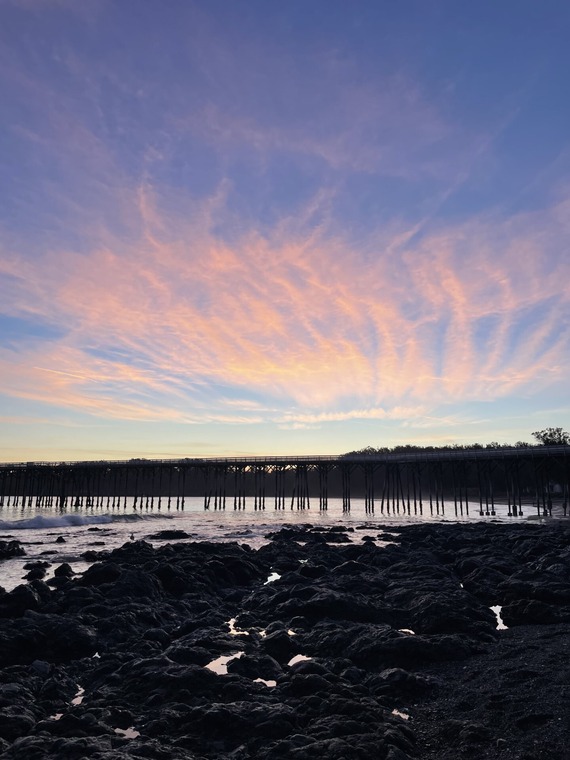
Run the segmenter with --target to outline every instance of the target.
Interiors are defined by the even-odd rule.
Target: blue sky
[[[569,359],[570,103],[568,99],[570,8],[566,2],[298,2],[151,0],[0,0],[0,461],[340,452],[367,446],[531,440],[531,432],[550,425],[570,428]]]

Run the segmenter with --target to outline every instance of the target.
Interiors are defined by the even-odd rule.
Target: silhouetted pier
[[[127,508],[127,503],[135,509],[184,509],[186,497],[202,496],[204,509],[244,509],[247,501],[257,510],[307,509],[318,502],[318,510],[327,510],[330,497],[341,498],[343,511],[348,513],[353,498],[363,498],[366,514],[403,515],[444,515],[446,508],[458,516],[468,515],[472,509],[482,516],[495,516],[497,503],[507,504],[508,516],[522,516],[524,506],[532,505],[541,516],[551,514],[554,505],[566,517],[570,484],[570,446],[538,446],[526,448],[418,451],[375,455],[248,457],[159,460],[134,459],[126,461],[0,463],[0,506],[57,507],[62,510],[85,507]]]

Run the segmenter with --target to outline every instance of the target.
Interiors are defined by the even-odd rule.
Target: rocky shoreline
[[[569,760],[570,756],[570,526],[562,521],[541,524],[419,524],[354,532],[349,543],[347,528],[286,527],[272,535],[270,542],[255,551],[244,545],[188,542],[183,535],[165,535],[160,549],[138,540],[111,552],[89,553],[94,564],[81,576],[63,564],[46,584],[42,567],[29,567],[28,582],[8,593],[0,590],[0,757],[10,760],[145,758],[167,759],[218,758],[274,760],[315,758],[380,760],[485,758]],[[490,607],[499,605],[507,630],[497,630],[497,617]],[[8,558],[18,551],[17,541],[0,547]]]

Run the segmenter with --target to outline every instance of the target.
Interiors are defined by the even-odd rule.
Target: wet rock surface
[[[0,560],[12,558],[13,557],[25,555],[25,551],[20,542],[16,540],[0,540]]]
[[[218,758],[274,760],[281,758],[373,758],[377,760],[488,758],[569,760],[570,636],[570,528],[563,522],[544,524],[419,524],[390,528],[389,543],[378,524],[375,542],[341,529],[327,530],[306,526],[274,532],[269,543],[255,551],[238,544],[192,543],[175,535],[176,542],[158,547],[136,540],[112,552],[90,553],[94,563],[82,576],[61,564],[54,587],[35,576],[9,593],[0,592],[0,757],[4,759],[85,758]],[[494,606],[499,604],[507,630],[498,630]]]

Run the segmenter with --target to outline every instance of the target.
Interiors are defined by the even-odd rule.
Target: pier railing
[[[302,463],[307,464],[352,462],[358,464],[391,462],[440,461],[483,459],[488,460],[521,458],[570,457],[570,445],[553,445],[504,448],[460,449],[440,449],[433,451],[424,450],[365,454],[313,455],[300,455],[224,457],[194,457],[159,459],[133,458],[125,460],[87,460],[14,462],[0,463],[0,470],[6,468],[38,467],[105,466],[149,466],[166,465],[170,466],[185,465],[204,466],[220,464],[289,464]]]

